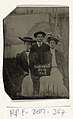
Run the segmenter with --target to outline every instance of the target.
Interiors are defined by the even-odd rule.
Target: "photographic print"
[[[3,79],[5,92],[7,93],[12,100],[16,100],[35,99],[68,99],[69,97],[69,7],[16,7],[10,14],[3,19],[3,28],[4,44],[3,65]]]

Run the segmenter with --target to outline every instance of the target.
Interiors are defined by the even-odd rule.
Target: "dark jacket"
[[[49,58],[52,58],[48,55],[51,55],[50,50],[50,49],[49,45],[48,45],[44,43],[43,43],[41,47],[38,47],[37,43],[35,44],[31,47],[30,56],[29,54],[30,63],[30,67],[32,74],[34,71],[33,72],[34,68],[33,70],[34,65],[48,64],[51,63],[51,59]]]
[[[64,60],[63,52],[61,52],[57,50],[55,50],[55,53],[57,66],[60,72],[62,73],[63,77],[65,77],[65,69],[64,71],[65,67]]]
[[[28,68],[29,70],[29,66],[27,60],[27,55],[25,51],[21,52],[23,53],[17,54],[16,59],[17,63],[23,71],[29,72]]]

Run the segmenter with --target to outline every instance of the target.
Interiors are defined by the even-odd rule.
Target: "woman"
[[[32,43],[37,42],[30,37],[24,37],[22,38],[20,37],[18,38],[24,42],[24,45],[25,51],[24,51],[21,53],[17,55],[17,61],[20,66],[23,70],[25,76],[24,77],[22,83],[21,90],[21,94],[20,92],[21,96],[28,96],[26,97],[34,95],[33,94],[33,83],[32,83],[30,70],[29,57],[30,49],[32,45]]]
[[[58,51],[56,48],[56,46],[59,40],[56,38],[52,37],[48,37],[47,40],[49,44],[50,48],[50,56],[51,60],[50,65],[51,63],[51,69],[50,76],[46,76],[45,78],[45,76],[40,78],[40,94],[49,96],[60,97],[68,97],[68,93],[67,89],[64,84],[64,79],[65,75],[64,70],[64,64],[63,53]]]

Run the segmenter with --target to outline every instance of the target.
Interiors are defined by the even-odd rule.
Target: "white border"
[[[70,105],[71,109],[72,112],[73,106],[73,90],[72,92],[73,88],[73,62],[72,57],[73,59],[73,39],[72,41],[73,35],[73,4],[72,0],[71,1],[67,0],[35,0],[37,1],[32,0],[28,1],[20,0],[15,0],[17,1],[11,0],[12,1],[8,0],[2,0],[0,4],[0,81],[1,79],[0,84],[0,102],[1,116],[0,114],[1,119],[4,119],[4,115],[5,107],[8,106],[16,106],[20,107],[18,106],[31,107],[38,107],[53,106],[53,105],[55,106],[60,105],[58,106],[66,105]],[[22,101],[18,102],[20,101],[15,102],[10,99],[3,90],[2,81],[2,69],[3,65],[2,67],[3,63],[3,35],[2,20],[4,18],[14,9],[19,5],[30,6],[38,6],[42,5],[41,6],[45,5],[46,6],[51,6],[49,5],[54,6],[52,5],[57,6],[55,5],[60,6],[69,6],[69,22],[70,20],[69,29],[70,32],[69,37],[69,78],[70,94],[70,99],[65,99],[67,100],[63,99],[56,100],[52,99],[54,100],[46,100],[40,101],[42,100],[36,101],[37,100],[33,101],[34,100],[30,101],[27,101],[23,102],[25,101],[20,102]],[[70,117],[73,117],[73,115],[71,112],[72,116]]]

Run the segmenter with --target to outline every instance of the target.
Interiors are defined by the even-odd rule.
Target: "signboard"
[[[45,64],[47,65],[35,65],[34,68],[34,74],[38,76],[50,76],[51,67],[50,64]]]

